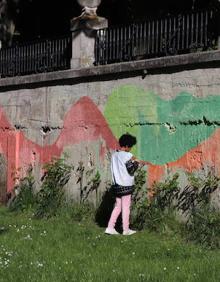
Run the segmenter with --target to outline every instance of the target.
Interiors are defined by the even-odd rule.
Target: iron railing
[[[98,30],[96,39],[95,58],[95,65],[113,63],[117,62],[151,58],[169,55],[188,53],[197,50],[205,50],[214,44],[213,37],[211,30],[213,22],[213,11],[199,11],[175,16],[171,16],[164,18],[153,20],[149,20],[142,23],[131,24],[126,26],[115,27]]]
[[[38,40],[30,43],[26,43],[18,45],[13,46],[8,48],[2,48],[0,51],[0,77],[6,77],[24,75],[66,69],[70,68],[71,51],[72,47],[72,43],[70,35],[54,39]]]

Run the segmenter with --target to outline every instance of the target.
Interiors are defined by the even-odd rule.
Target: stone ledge
[[[126,73],[139,71],[156,70],[161,69],[162,72],[164,68],[170,68],[183,67],[183,70],[191,66],[198,66],[198,68],[200,64],[210,64],[218,62],[220,67],[220,50],[215,51],[210,51],[187,54],[172,56],[143,60],[111,64],[107,65],[97,66],[86,68],[74,69],[59,71],[29,75],[6,78],[0,78],[0,88],[16,88],[32,86],[32,87],[36,84],[49,84],[54,83],[58,84],[66,80],[70,80],[72,81],[92,77]]]

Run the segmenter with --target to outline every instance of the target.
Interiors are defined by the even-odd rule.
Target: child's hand
[[[147,161],[139,161],[139,162],[141,166],[148,165],[152,165],[152,163]]]
[[[148,165],[154,165],[150,162],[137,159],[134,155],[131,160],[137,161],[141,166]]]
[[[148,165],[153,165],[151,162],[145,161],[145,164]]]

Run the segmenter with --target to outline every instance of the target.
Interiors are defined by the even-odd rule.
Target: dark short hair
[[[126,146],[131,148],[133,146],[137,143],[136,137],[131,135],[127,133],[128,134],[123,134],[119,139],[119,145],[122,147],[126,147]]]

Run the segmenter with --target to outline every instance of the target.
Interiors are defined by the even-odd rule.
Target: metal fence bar
[[[30,74],[70,68],[71,50],[71,37],[69,36],[55,39],[40,40],[30,43],[26,43],[19,45],[13,46],[8,48],[4,48],[0,50],[0,73],[1,77],[13,76]]]
[[[198,41],[199,33],[198,35],[199,31],[199,15],[200,14],[196,13],[196,33],[195,37],[196,45],[198,45]]]
[[[191,31],[190,43],[189,48],[192,47],[193,47],[194,37],[194,31],[195,33],[194,27],[195,29],[194,22],[194,15],[192,12],[191,17],[191,28],[190,33]]]
[[[214,12],[206,10],[206,11],[193,12],[186,14],[182,14],[175,16],[146,21],[142,23],[135,23],[127,26],[103,29],[97,32],[96,44],[95,61],[96,65],[101,64],[105,64],[138,59],[143,58],[149,58],[168,55],[185,53],[197,50],[198,48],[207,49],[216,39],[211,38],[212,34],[209,31],[210,24]]]
[[[200,16],[200,30],[199,35],[200,33],[200,39],[199,43],[202,48],[203,42],[203,37],[204,39],[203,34],[204,22],[203,11]]]

